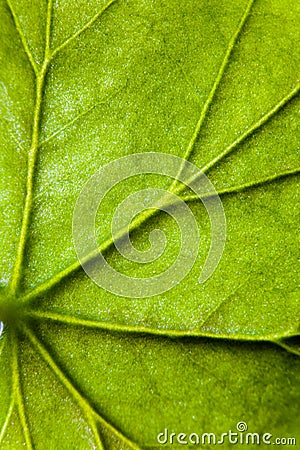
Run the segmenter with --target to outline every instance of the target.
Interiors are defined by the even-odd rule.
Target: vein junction
[[[27,192],[19,244],[10,287],[11,296],[15,297],[18,293],[22,274],[22,268],[33,200],[34,176],[38,151],[41,145],[39,141],[39,131],[41,116],[43,91],[49,66],[54,57],[98,19],[109,6],[118,0],[111,0],[85,25],[54,50],[50,50],[50,37],[52,2],[48,1],[48,7],[46,31],[46,42],[43,63],[39,71],[27,43],[16,14],[14,12],[10,0],[7,1],[12,11],[16,26],[29,61],[36,76],[36,101],[33,120],[32,142],[28,157]],[[234,34],[229,43],[219,70],[198,121],[190,142],[183,158],[187,161],[193,150],[201,128],[230,59],[231,54],[250,13],[254,0],[250,0]],[[233,143],[202,168],[198,176],[207,171],[237,148],[256,131],[269,121],[278,111],[286,105],[300,92],[300,82],[295,88]],[[27,294],[19,296],[20,301],[24,304],[43,294],[80,268],[80,263],[77,261],[44,283],[38,286]],[[300,169],[296,169],[243,185],[230,187],[218,192],[219,195],[237,192],[290,175],[298,173]],[[170,191],[176,193],[186,202],[198,200],[194,195],[184,195],[184,186],[177,186],[176,180],[170,187]],[[143,214],[131,227],[131,231],[139,227],[153,216],[153,214]],[[114,243],[113,238],[101,244],[101,251],[104,251]],[[75,118],[69,123],[74,122],[84,114],[94,109],[95,105]],[[57,130],[49,139],[53,139],[61,130]]]
[[[28,171],[26,187],[27,191],[19,243],[10,286],[11,297],[18,296],[22,275],[22,269],[33,201],[34,181],[38,151],[41,145],[39,141],[39,132],[41,117],[43,96],[49,65],[55,56],[96,21],[108,7],[118,0],[112,0],[100,11],[82,28],[51,52],[50,43],[52,0],[48,0],[45,48],[44,59],[40,69],[36,63],[27,43],[19,21],[10,0],[6,0],[10,9],[25,52],[31,65],[36,78],[36,98],[33,121],[31,145],[28,155]],[[27,336],[32,345],[83,409],[92,428],[99,448],[103,448],[95,422],[97,420],[104,424],[128,445],[135,449],[139,447],[130,441],[110,424],[92,408],[88,401],[78,392],[71,382],[64,374],[47,350],[30,330],[26,330]],[[196,126],[193,135],[184,155],[184,159],[188,160],[193,150],[213,99],[230,58],[231,53],[242,30],[254,2],[250,0],[236,31],[230,41],[221,66]],[[0,435],[1,440],[15,404],[17,404],[26,442],[28,448],[32,447],[30,432],[27,421],[19,376],[18,350],[14,340],[13,347],[12,369],[14,381],[14,392],[4,428]],[[201,173],[207,171],[223,158],[233,151],[255,132],[259,129],[293,98],[297,95],[300,89],[299,82],[294,89],[239,138],[208,164],[202,168]],[[108,329],[115,331],[135,332],[135,330],[154,334],[175,336],[168,330],[161,333],[157,330],[133,329],[112,326],[94,321],[48,314],[29,312],[30,316],[39,319],[53,320],[75,325]],[[80,263],[76,262],[74,264],[52,278],[28,294],[18,297],[24,303],[34,299],[49,290],[80,267]],[[232,187],[218,193],[221,195],[245,189],[286,176],[298,173],[299,169],[273,176],[245,185]],[[183,189],[174,182],[169,190],[181,195]],[[192,196],[183,196],[184,201],[193,201],[197,199]],[[138,227],[152,216],[146,216],[138,222]],[[113,242],[103,243],[103,249],[108,248]],[[279,336],[278,341],[284,346],[283,340],[284,336]],[[59,131],[50,136],[49,140],[56,136]],[[77,117],[70,122],[74,123]]]
[[[48,0],[44,58],[40,71],[27,43],[17,15],[10,0],[6,0],[10,9],[25,52],[34,72],[36,80],[36,98],[33,119],[31,146],[28,153],[28,170],[26,186],[26,195],[19,243],[15,263],[9,288],[9,301],[17,297],[22,277],[22,269],[33,201],[34,180],[39,143],[39,131],[41,118],[43,94],[49,65],[55,55],[66,47],[69,43],[92,25],[116,0],[111,0],[83,27],[56,49],[51,51],[50,42],[52,7],[53,0]],[[32,345],[49,366],[64,386],[73,396],[85,413],[94,435],[98,450],[105,450],[95,421],[100,421],[132,449],[139,450],[138,446],[119,431],[90,406],[89,402],[82,396],[67,378],[51,357],[46,349],[40,344],[32,331],[26,328],[25,322],[19,321],[22,332],[27,333],[28,338]],[[0,442],[2,440],[11,417],[13,408],[16,401],[26,445],[29,450],[33,448],[32,438],[26,415],[25,404],[20,381],[19,352],[16,330],[12,335],[12,370],[13,382],[11,402],[4,425],[0,433]],[[3,307],[5,315],[11,306],[0,302],[0,317]]]

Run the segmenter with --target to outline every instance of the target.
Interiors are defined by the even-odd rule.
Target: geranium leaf
[[[101,449],[154,448],[160,445],[156,435],[168,429],[168,433],[214,432],[218,436],[244,421],[252,432],[299,438],[299,296],[297,290],[297,249],[295,231],[299,222],[297,180],[299,169],[299,53],[294,44],[299,41],[300,6],[291,0],[253,1],[140,0],[40,1],[0,0],[1,36],[0,50],[1,152],[0,329],[0,448],[96,448]],[[133,223],[131,237],[135,249],[149,251],[149,237],[156,228],[164,231],[168,242],[163,255],[151,263],[128,262],[117,250],[109,233],[116,206],[133,193],[150,187],[174,192],[190,207],[201,233],[197,260],[185,278],[157,295],[140,298],[114,295],[95,284],[82,269],[74,248],[72,228],[75,205],[86,182],[105,165],[120,158],[149,153],[183,158],[179,173],[185,171],[184,161],[191,162],[207,175],[222,201],[226,220],[226,240],[224,253],[212,276],[202,284],[198,281],[211,245],[211,223],[205,206],[193,192],[171,176],[142,174],[126,179],[109,192],[96,214],[95,235],[108,263],[117,271],[135,279],[161,273],[177,259],[180,248],[178,227],[167,213],[144,212]],[[217,195],[205,192],[208,205]]]

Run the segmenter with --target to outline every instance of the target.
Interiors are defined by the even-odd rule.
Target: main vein
[[[41,117],[43,90],[48,66],[50,59],[50,34],[51,22],[52,0],[49,0],[47,10],[46,37],[45,45],[44,60],[40,71],[36,75],[36,96],[33,120],[31,146],[28,155],[28,169],[26,187],[26,196],[18,248],[10,286],[10,293],[15,296],[19,286],[21,276],[26,244],[28,236],[28,231],[30,220],[32,207],[35,171],[37,157],[39,144],[39,129]]]
[[[248,335],[236,333],[235,335],[225,333],[216,335],[216,333],[201,329],[202,324],[198,328],[181,330],[162,328],[156,328],[146,327],[142,325],[129,325],[102,321],[95,319],[87,319],[49,311],[44,312],[32,310],[27,312],[26,314],[29,318],[55,322],[72,326],[82,327],[88,329],[99,329],[105,331],[109,331],[132,334],[141,334],[157,336],[162,336],[171,338],[194,337],[202,337],[224,339],[229,339],[243,341],[272,341],[277,342],[277,340],[298,336],[299,332],[295,329],[276,334],[260,335],[256,335],[250,334]]]
[[[49,0],[48,5],[46,32],[46,40],[44,61],[40,72],[37,77],[36,86],[36,100],[33,123],[32,142],[28,158],[27,192],[19,244],[10,288],[13,293],[17,291],[21,275],[22,266],[29,225],[33,199],[33,192],[35,168],[38,151],[40,145],[39,140],[39,130],[42,102],[43,89],[48,66],[54,55],[55,55],[96,21],[106,9],[118,0],[112,0],[107,3],[104,8],[95,15],[85,26],[72,36],[59,47],[50,54],[50,30],[51,20],[52,0]],[[243,27],[255,0],[250,0],[237,29],[230,42],[212,89],[210,93],[195,129],[189,145],[185,154],[185,160],[189,157],[193,149],[201,127],[222,77],[237,39]],[[237,147],[255,131],[259,129],[298,93],[300,88],[300,83],[274,107],[240,137],[216,157],[200,170],[199,175],[213,166]],[[76,261],[71,265],[63,270],[50,279],[22,297],[23,301],[31,300],[54,286],[64,278],[68,276],[80,267],[80,263]],[[130,231],[135,230],[152,217],[156,212],[153,210],[144,212],[130,227]],[[107,249],[113,244],[115,237],[106,240],[102,244],[100,250],[103,251]],[[243,186],[226,189],[220,192],[220,194],[242,190],[249,186],[245,185]],[[185,186],[180,186],[172,191],[180,195]],[[185,201],[194,200],[193,196],[184,198]],[[261,184],[261,180],[256,183],[251,183],[251,185]],[[88,255],[87,259],[93,258],[94,255]],[[276,179],[277,175],[271,178]]]
[[[24,303],[29,302],[53,288],[64,279],[72,274],[81,267],[81,263],[77,259],[74,263],[59,272],[52,277],[29,292],[19,299]],[[241,185],[228,187],[216,192],[216,194],[208,193],[207,195],[203,194],[202,198],[209,198],[215,195],[223,195],[241,192],[247,189],[252,188],[284,178],[298,174],[300,169],[297,168],[292,170],[280,173],[254,182],[246,183]],[[109,249],[117,238],[121,239],[123,235],[121,229],[119,234],[109,238],[103,241],[99,248],[85,257],[84,262],[88,262],[98,255],[98,251],[103,252]],[[141,225],[153,217],[158,211],[154,209],[144,211],[144,213],[137,217],[137,219],[130,224],[129,231],[131,232],[138,229]],[[187,202],[192,201],[199,201],[199,196],[195,195],[189,195],[185,196],[181,196],[180,199]]]
[[[90,27],[116,0],[111,0],[99,11],[77,32],[69,38],[61,45],[51,52],[50,47],[51,20],[53,0],[49,0],[47,6],[46,32],[44,58],[41,70],[39,71],[29,47],[17,16],[11,4],[10,0],[6,0],[11,11],[16,27],[18,31],[26,54],[30,62],[36,76],[36,88],[35,90],[36,96],[33,120],[31,146],[28,155],[28,160],[27,164],[28,168],[26,186],[26,195],[19,242],[16,257],[9,288],[11,296],[15,296],[18,290],[22,274],[22,269],[28,235],[28,231],[31,215],[33,199],[34,181],[36,164],[39,147],[39,131],[41,116],[43,92],[47,71],[50,63],[54,56]]]

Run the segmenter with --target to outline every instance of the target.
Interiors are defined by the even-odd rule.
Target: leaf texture
[[[220,1],[170,0],[54,1],[1,0],[0,88],[1,108],[1,203],[0,318],[5,324],[0,340],[0,448],[124,449],[157,448],[157,434],[167,429],[172,433],[213,432],[220,435],[245,420],[250,431],[299,439],[299,295],[297,289],[297,251],[295,231],[299,222],[297,180],[299,169],[299,52],[295,43],[299,42],[300,5],[290,0]],[[197,165],[210,178],[222,200],[227,222],[226,248],[217,270],[204,285],[197,282],[210,246],[210,223],[202,203],[190,192],[163,176],[133,177],[110,193],[101,206],[96,219],[98,244],[105,247],[107,261],[119,271],[138,278],[161,272],[177,258],[178,230],[170,217],[163,213],[141,222],[131,235],[136,248],[147,250],[149,233],[159,227],[169,238],[165,254],[153,264],[136,264],[125,260],[107,240],[115,205],[133,192],[149,186],[177,191],[190,207],[200,227],[201,240],[198,260],[187,277],[170,291],[147,299],[128,299],[103,291],[88,278],[78,262],[72,239],[72,220],[75,203],[86,181],[104,165],[120,157],[150,151],[179,156]]]

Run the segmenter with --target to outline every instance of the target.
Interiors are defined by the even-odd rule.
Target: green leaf
[[[0,448],[96,448],[101,449],[156,448],[158,433],[221,433],[236,429],[237,422],[246,421],[250,432],[271,433],[274,438],[299,438],[299,302],[297,294],[297,251],[295,230],[298,223],[296,178],[299,171],[299,54],[294,44],[299,41],[300,5],[290,0],[255,1],[123,0],[78,2],[1,0],[0,88],[1,104],[1,211],[0,318],[5,324],[0,340]],[[210,222],[203,205],[195,195],[167,177],[155,175],[133,177],[111,191],[99,209],[96,220],[98,244],[105,250],[105,258],[115,269],[132,277],[148,277],[163,271],[176,260],[180,245],[176,223],[166,214],[142,215],[132,233],[133,246],[142,251],[149,248],[148,234],[156,228],[164,230],[168,243],[164,255],[153,263],[139,264],[125,260],[107,238],[116,206],[135,191],[151,187],[176,191],[189,205],[199,225],[201,238],[197,262],[182,282],[163,294],[143,299],[119,297],[98,287],[82,270],[73,245],[72,222],[75,203],[85,183],[104,165],[126,155],[153,152],[179,156],[197,165],[210,178],[222,200],[227,224],[226,245],[220,264],[206,283],[197,283],[212,241]],[[222,448],[232,448],[227,441]]]

